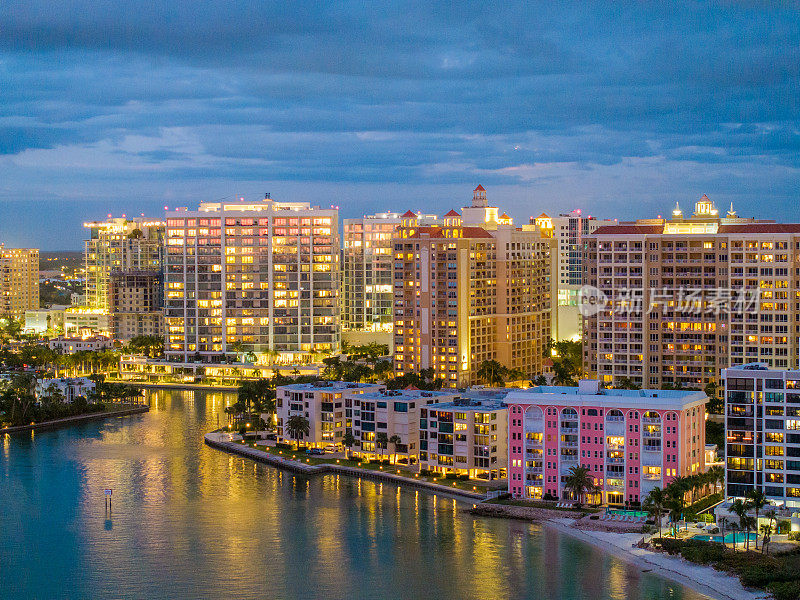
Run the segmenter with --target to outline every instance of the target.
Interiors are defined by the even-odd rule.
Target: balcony
[[[642,423],[645,424],[659,424],[661,423],[661,419],[659,418],[645,417],[642,418]]]
[[[577,448],[579,444],[579,442],[575,441],[562,441],[561,444],[562,447],[571,448]]]
[[[643,431],[642,434],[643,438],[648,439],[660,439],[661,437],[661,432],[659,431],[653,432],[647,431]]]
[[[625,417],[623,416],[607,416],[606,419],[607,422],[622,423],[624,423]]]
[[[661,453],[662,449],[661,445],[660,444],[658,445],[646,445],[642,447],[642,451],[644,452],[651,453]]]
[[[606,460],[607,464],[616,465],[624,465],[624,458],[607,458]]]
[[[568,434],[578,434],[580,430],[576,427],[563,427],[562,425],[561,430],[560,428],[561,433]]]
[[[579,455],[576,454],[572,455],[561,455],[561,458],[560,456],[562,462],[577,462],[578,460],[578,456]]]

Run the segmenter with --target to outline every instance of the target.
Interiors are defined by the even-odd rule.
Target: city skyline
[[[281,200],[343,207],[341,219],[412,207],[442,214],[479,182],[514,219],[582,207],[587,213],[629,219],[662,213],[676,201],[689,204],[705,193],[723,208],[733,202],[739,214],[758,217],[765,199],[784,221],[798,221],[798,97],[800,26],[791,5],[779,10],[758,5],[683,5],[619,4],[462,6],[459,10],[391,4],[380,12],[353,6],[293,5],[291,10],[232,1],[223,7],[158,6],[139,1],[97,12],[81,1],[52,12],[44,1],[0,9],[0,85],[5,89],[0,107],[0,239],[10,246],[32,245],[47,250],[79,249],[82,221],[110,213],[159,216],[162,209],[237,196],[255,199],[268,191]]]

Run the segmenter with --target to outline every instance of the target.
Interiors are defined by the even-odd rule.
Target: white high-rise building
[[[172,361],[220,362],[227,357],[253,355],[259,364],[310,362],[329,352],[339,352],[340,342],[338,209],[313,207],[307,203],[274,201],[268,195],[264,200],[253,202],[242,201],[202,202],[197,210],[179,209],[167,213],[165,288],[166,292],[166,357]]]

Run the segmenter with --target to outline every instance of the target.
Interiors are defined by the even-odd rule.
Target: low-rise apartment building
[[[360,394],[385,390],[385,384],[326,382],[294,384],[277,387],[276,394],[277,435],[279,441],[291,443],[299,441],[309,447],[325,447],[329,445],[341,445],[346,428],[345,395],[350,400]],[[294,437],[288,428],[289,421],[294,415],[308,419],[309,433],[301,435],[299,440]]]
[[[565,486],[570,470],[578,464],[588,468],[602,494],[601,501],[613,505],[638,505],[654,487],[663,487],[676,477],[702,473],[705,467],[705,406],[707,398],[704,392],[648,389],[638,390],[603,389],[597,380],[582,380],[577,387],[543,386],[511,391],[505,400],[508,405],[508,458],[509,492],[516,498],[541,498],[545,496],[570,500],[570,492]]]
[[[421,409],[420,424],[420,468],[446,474],[467,475],[471,478],[502,479],[506,477],[507,457],[507,407],[503,400],[509,390],[475,390],[460,394],[448,402],[433,404]]]
[[[783,500],[788,507],[800,507],[800,370],[771,369],[764,363],[752,363],[724,369],[722,375],[725,386],[726,476],[725,489],[728,496],[743,497],[754,488],[763,491],[768,498],[779,503]]]
[[[416,464],[419,459],[419,433],[421,409],[431,404],[449,401],[458,395],[454,392],[427,391],[415,390],[389,390],[351,395],[345,392],[346,427],[351,430],[356,440],[355,451],[366,458],[382,458],[391,455],[398,464]],[[381,445],[381,434],[385,434],[386,438]],[[390,442],[396,435],[400,441]]]

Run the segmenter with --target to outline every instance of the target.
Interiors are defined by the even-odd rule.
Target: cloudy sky
[[[800,5],[793,3],[730,2],[722,3],[625,2],[325,2],[243,0],[175,2],[132,0],[6,0],[0,4],[0,242],[52,249],[80,249],[83,221],[114,213],[162,215],[164,206],[196,206],[198,202],[237,195],[255,199],[270,191],[273,198],[341,205],[344,218],[387,209],[447,210],[467,203],[476,184],[483,183],[493,201],[516,218],[579,207],[600,217],[650,217],[667,212],[677,199],[686,208],[705,192],[722,208],[732,201],[740,214],[800,221]]]

